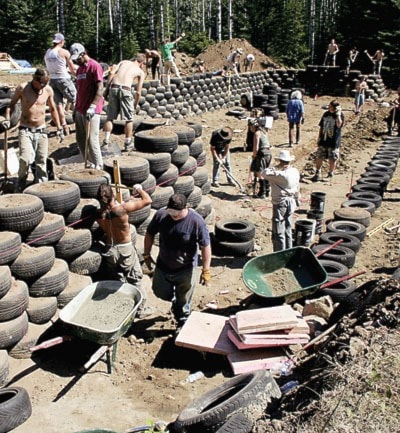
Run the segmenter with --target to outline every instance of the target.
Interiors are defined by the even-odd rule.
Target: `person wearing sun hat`
[[[212,186],[216,187],[220,187],[219,180],[219,174],[220,162],[221,160],[227,170],[227,171],[231,172],[229,147],[233,136],[233,130],[229,127],[224,127],[213,131],[211,136],[210,143],[210,149],[213,159]],[[234,186],[235,184],[232,178],[226,172],[227,180],[229,185]]]
[[[198,249],[200,248],[202,260],[202,272],[200,278],[200,283],[209,286],[211,277],[210,273],[211,255],[210,236],[204,219],[192,209],[187,208],[187,199],[185,195],[177,193],[171,196],[166,207],[158,210],[148,226],[144,241],[144,251],[143,258],[148,269],[152,270],[154,262],[151,256],[151,251],[156,234],[159,233],[159,252],[156,262],[153,277],[152,288],[155,295],[161,299],[172,302],[172,312],[175,318],[178,332],[190,315],[192,299],[196,285],[197,279]]]
[[[299,190],[300,174],[297,168],[293,167],[291,164],[294,159],[289,150],[281,150],[279,154],[275,159],[277,162],[276,166],[264,169],[261,173],[261,177],[269,181],[271,188],[271,198],[273,206],[272,221],[272,240],[274,252],[281,250],[292,248],[293,244],[292,235],[292,216],[296,208],[299,197]]]

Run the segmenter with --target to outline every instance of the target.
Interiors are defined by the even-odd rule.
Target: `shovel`
[[[7,128],[4,132],[3,148],[4,152],[4,179],[2,183],[0,185],[0,194],[14,192],[14,186],[13,182],[9,181],[8,180],[8,132]]]
[[[217,156],[215,156],[216,159],[219,163],[221,167],[225,172],[228,176],[228,178],[232,179],[236,184],[239,188],[241,193],[246,194],[246,191],[242,184],[238,181],[226,167],[222,159]]]

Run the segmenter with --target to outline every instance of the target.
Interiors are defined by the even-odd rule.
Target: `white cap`
[[[53,43],[57,44],[65,40],[64,35],[61,33],[57,33],[55,35],[54,34]]]
[[[76,60],[81,54],[85,53],[85,49],[83,45],[79,43],[75,43],[71,45],[70,50],[71,56],[71,60]]]

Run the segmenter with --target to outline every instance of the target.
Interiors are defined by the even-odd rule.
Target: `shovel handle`
[[[356,273],[339,278],[328,282],[321,285],[320,288],[325,288],[333,286],[338,283],[351,279],[358,276],[366,273],[365,269],[364,271],[360,271]]]
[[[316,257],[319,257],[324,254],[338,245],[343,242],[343,239],[339,239],[339,240],[328,246],[326,248],[315,254]]]
[[[58,345],[66,341],[71,341],[74,337],[66,335],[68,336],[61,336],[50,339],[45,341],[38,345],[34,346],[29,349],[31,353],[32,352],[39,350],[44,349]]]

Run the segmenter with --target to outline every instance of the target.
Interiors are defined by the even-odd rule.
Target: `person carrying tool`
[[[64,35],[60,33],[55,33],[53,40],[53,46],[47,50],[44,59],[50,75],[50,85],[53,89],[54,93],[54,98],[59,116],[65,135],[69,135],[69,128],[65,119],[64,102],[64,98],[66,98],[68,104],[74,104],[76,99],[76,88],[70,75],[75,76],[75,71],[73,61],[72,63],[70,52],[63,48],[65,41]]]
[[[64,138],[63,129],[61,125],[55,103],[53,98],[54,94],[53,89],[48,85],[50,78],[48,71],[43,68],[37,68],[33,75],[33,79],[29,82],[20,83],[17,87],[9,105],[6,110],[5,119],[1,126],[3,130],[9,129],[11,125],[10,120],[12,114],[19,100],[21,103],[21,117],[19,129],[19,166],[17,186],[17,192],[21,192],[25,189],[30,165],[35,163],[34,178],[34,183],[44,182],[48,180],[47,169],[48,145],[48,138],[45,119],[46,109],[46,105],[49,105],[51,116],[57,128],[57,135],[61,142]]]
[[[156,50],[145,49],[144,51],[146,58],[146,76],[148,75],[149,67],[151,68],[152,78],[154,80],[155,80],[157,75],[159,80],[160,78],[161,56],[160,52]]]
[[[102,146],[107,146],[109,142],[114,120],[121,114],[121,120],[125,120],[125,138],[124,145],[126,150],[134,149],[132,144],[133,128],[133,118],[137,109],[145,76],[143,69],[145,62],[145,54],[138,54],[134,59],[121,61],[110,74],[104,92],[104,97],[110,101],[107,107],[107,119],[103,129],[105,134]],[[137,79],[137,86],[135,90],[135,97],[133,97],[131,85]]]
[[[261,171],[261,177],[269,181],[271,186],[271,197],[273,206],[272,221],[272,240],[274,252],[286,249],[292,248],[293,244],[292,233],[292,216],[298,204],[300,175],[298,169],[292,166],[291,163],[294,159],[289,150],[282,150],[276,159],[278,163],[275,167],[267,168]]]
[[[76,72],[77,96],[75,111],[76,139],[80,152],[84,159],[85,167],[103,169],[103,160],[101,152],[99,140],[100,118],[104,103],[103,92],[103,69],[99,63],[89,57],[83,45],[79,43],[74,43],[70,48],[71,60],[79,66]]]
[[[254,133],[253,142],[252,161],[250,167],[250,171],[254,173],[253,184],[253,196],[257,198],[263,199],[269,196],[270,190],[270,186],[268,181],[260,176],[261,171],[269,167],[272,159],[272,156],[269,143],[267,130],[260,124],[259,119],[255,118],[251,120],[251,127]],[[259,190],[256,196],[256,189],[257,179],[259,184]]]
[[[180,74],[178,69],[175,63],[172,51],[177,43],[185,36],[185,33],[181,33],[179,37],[172,42],[168,39],[162,40],[161,50],[163,65],[163,74],[167,75],[171,72],[175,74],[177,78],[180,78]]]
[[[159,254],[156,261],[153,277],[152,288],[155,295],[161,299],[172,302],[172,312],[175,318],[178,332],[190,315],[192,299],[196,285],[197,279],[198,249],[200,248],[202,261],[202,268],[200,283],[207,286],[210,284],[211,277],[210,273],[211,253],[210,236],[204,219],[192,209],[187,209],[187,198],[182,194],[177,193],[170,197],[167,207],[158,210],[148,226],[144,241],[144,252],[143,257],[148,269],[152,270],[154,262],[151,256],[151,252],[155,235],[159,232]]]
[[[355,94],[355,114],[359,114],[362,106],[364,105],[365,99],[365,93],[368,88],[368,85],[363,75],[360,75],[358,80],[356,81],[355,86],[356,93]]]
[[[358,52],[355,46],[349,50],[348,55],[346,59],[346,65],[345,74],[348,75],[349,75],[350,69],[351,67],[354,63],[357,57],[358,53]]]
[[[118,203],[113,192],[112,186],[108,184],[103,184],[99,186],[97,197],[101,207],[97,211],[97,222],[105,234],[105,246],[102,252],[102,256],[107,272],[107,278],[131,284],[141,291],[143,297],[143,301],[138,311],[139,318],[142,318],[150,312],[148,306],[146,310],[144,305],[147,298],[145,291],[141,287],[141,283],[143,275],[140,263],[135,246],[131,240],[130,226],[128,216],[129,212],[137,211],[151,204],[152,200],[148,193],[144,190],[140,184],[136,184],[133,188],[134,196],[138,196],[122,203]]]
[[[211,136],[210,143],[210,149],[213,159],[213,171],[212,178],[213,176],[212,186],[217,188],[220,186],[219,181],[219,169],[221,164],[223,164],[226,170],[227,181],[229,185],[234,186],[235,184],[233,178],[228,174],[231,172],[230,161],[230,155],[229,148],[233,135],[233,131],[230,127],[225,127],[213,131]]]
[[[318,147],[316,157],[316,172],[312,179],[313,182],[320,180],[321,169],[324,159],[328,159],[329,165],[328,178],[332,178],[339,158],[341,142],[341,132],[345,119],[340,104],[337,100],[332,100],[329,105],[328,109],[321,118],[319,124],[319,133],[317,141]]]
[[[289,124],[289,147],[293,147],[294,137],[294,129],[296,125],[296,144],[300,144],[300,124],[304,124],[304,112],[305,114],[304,104],[302,100],[302,95],[301,91],[297,90],[292,92],[291,97],[286,107],[286,112],[287,120]]]

